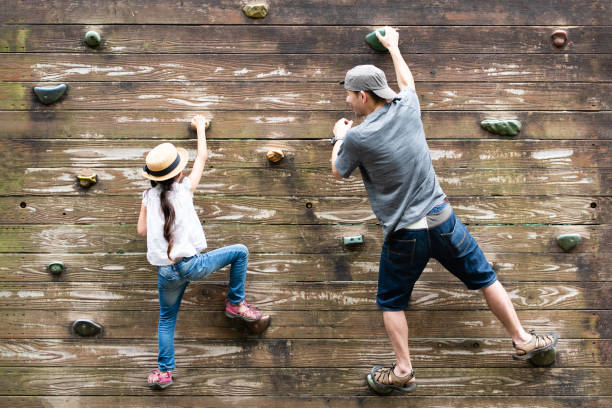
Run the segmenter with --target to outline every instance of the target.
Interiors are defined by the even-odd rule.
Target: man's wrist
[[[344,136],[340,137],[338,137],[334,135],[332,139],[330,139],[330,142],[333,146],[337,141],[345,139],[344,138]]]

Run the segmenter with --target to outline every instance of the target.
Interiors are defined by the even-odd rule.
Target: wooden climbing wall
[[[0,407],[130,407],[153,406],[214,407],[458,407],[612,407],[611,239],[612,11],[607,1],[531,0],[485,3],[472,0],[411,1],[269,0],[269,16],[257,21],[244,16],[239,0],[7,1],[0,3],[0,361]],[[416,287],[408,317],[419,390],[414,396],[382,398],[369,393],[363,376],[374,363],[394,361],[374,299],[381,232],[371,212],[359,176],[336,182],[329,169],[331,128],[338,117],[350,116],[339,81],[354,64],[374,63],[395,80],[389,56],[367,48],[363,36],[384,23],[399,27],[402,52],[414,74],[431,153],[441,184],[505,284],[526,327],[559,332],[561,338],[556,366],[539,370],[511,359],[510,342],[478,292],[468,291],[433,261]],[[222,313],[227,269],[189,287],[180,311],[176,337],[176,384],[162,393],[148,390],[144,378],[156,361],[158,308],[155,270],[145,261],[145,240],[135,234],[141,192],[148,186],[138,174],[146,151],[166,139],[195,152],[195,140],[186,123],[196,113],[206,113],[214,121],[208,135],[210,159],[194,200],[211,248],[236,243],[248,244],[251,254],[247,291],[250,299],[273,315],[272,327],[259,339],[230,326]],[[484,118],[520,119],[524,127],[517,137],[494,136],[479,127]],[[69,90],[57,103],[47,106],[36,101],[32,86],[66,83]],[[69,329],[77,319],[91,319],[104,327],[101,335],[81,338]],[[563,233],[580,233],[583,242],[566,254],[556,245],[555,237]],[[100,182],[88,189],[79,188],[75,176],[85,169],[96,173]],[[270,147],[282,148],[287,157],[277,165],[270,165],[264,155]],[[93,50],[84,43],[84,34],[91,29],[100,32],[103,44]],[[551,33],[559,28],[567,32],[568,42],[559,49],[552,44]],[[352,249],[343,246],[342,237],[363,234],[365,244]],[[66,269],[58,277],[48,273],[47,264],[62,260]]]

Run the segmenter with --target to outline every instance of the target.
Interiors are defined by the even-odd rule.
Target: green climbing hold
[[[99,33],[95,31],[88,31],[85,35],[85,41],[88,46],[94,48],[98,46],[101,42],[101,37]]]
[[[343,242],[344,240],[344,245],[350,245],[359,244],[363,243],[363,236],[361,235],[357,235],[359,236],[349,237],[344,237]]]
[[[516,136],[520,132],[521,128],[521,122],[513,119],[509,120],[485,119],[480,123],[481,127],[493,134],[502,135]]]
[[[98,334],[102,331],[102,326],[97,323],[90,320],[84,319],[79,319],[72,324],[72,328],[73,332],[83,337],[89,337],[94,336]]]
[[[54,275],[58,275],[62,273],[65,267],[62,261],[57,261],[49,264],[48,267],[49,272]]]
[[[41,103],[48,105],[53,103],[62,97],[67,89],[67,84],[63,84],[53,87],[34,87],[34,92],[37,97]]]
[[[540,352],[533,356],[528,360],[534,365],[540,367],[546,367],[550,366],[555,362],[556,358],[556,351],[554,347],[552,349]]]
[[[243,11],[248,17],[258,19],[267,17],[268,11],[268,5],[265,3],[250,3],[252,4],[247,4],[243,7]]]
[[[385,36],[385,30],[383,29],[378,29],[366,35],[365,40],[368,45],[375,50],[380,51],[386,51],[387,49],[386,47],[381,44],[376,35],[376,31],[378,31],[381,35]]]
[[[580,235],[578,234],[562,234],[557,237],[557,242],[560,247],[565,251],[568,251],[575,247],[581,240],[582,239]]]

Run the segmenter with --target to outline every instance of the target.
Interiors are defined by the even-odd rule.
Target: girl
[[[243,321],[252,332],[259,334],[269,326],[270,319],[245,301],[245,283],[248,258],[248,249],[243,245],[232,245],[201,254],[207,245],[204,233],[193,204],[193,194],[200,180],[207,156],[207,150],[205,134],[206,119],[198,115],[192,121],[192,125],[197,131],[197,155],[190,176],[184,176],[183,171],[188,161],[188,152],[169,143],[160,144],[148,153],[142,175],[151,181],[152,188],[144,192],[137,228],[139,236],[147,236],[147,259],[153,265],[157,266],[160,313],[158,329],[158,368],[152,370],[148,377],[148,385],[153,388],[164,389],[172,384],[172,371],[175,367],[174,350],[174,333],[179,308],[184,291],[190,281],[203,279],[213,272],[230,264],[229,288],[225,306],[226,317]]]

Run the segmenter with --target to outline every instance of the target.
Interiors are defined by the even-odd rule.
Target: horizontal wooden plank
[[[39,103],[33,92],[34,83],[18,82],[0,82],[0,110],[63,110],[109,109],[114,110],[170,110],[181,109],[198,111],[207,110],[239,110],[247,106],[251,109],[272,111],[301,110],[346,110],[346,92],[338,85],[309,83],[229,82],[203,82],[186,84],[181,82],[149,83],[123,81],[119,82],[69,83],[67,93],[57,102],[49,106]],[[612,83],[508,83],[424,82],[416,85],[422,110],[610,110],[612,106]],[[319,137],[326,137],[329,133]]]
[[[0,282],[127,282],[156,281],[156,269],[147,262],[145,254],[105,254],[97,253],[89,254],[43,253],[23,254],[0,254]],[[339,254],[282,254],[250,253],[247,277],[248,282],[262,281],[287,282],[368,281],[377,281],[380,255],[376,253],[348,253]],[[607,270],[612,261],[612,253],[593,253],[579,254],[571,252],[555,254],[533,253],[484,253],[502,282],[518,281],[523,282],[565,282],[580,281],[584,282],[611,281],[612,277]],[[456,281],[455,277],[435,261],[431,260],[425,269],[421,279],[434,282]],[[48,273],[48,265],[57,259],[65,264],[65,271],[59,277]],[[221,281],[227,279],[227,270],[223,269],[212,274],[208,279],[212,281]]]
[[[241,408],[245,406],[276,408],[318,408],[322,407],[335,408],[380,408],[381,396],[305,397],[274,397],[270,396],[246,397],[222,397],[154,394],[156,395],[126,396],[21,396],[16,397],[0,396],[0,404],[17,408],[29,408],[33,406],[43,406],[53,408],[80,408],[84,406],[92,408],[107,408],[111,406],[119,406],[123,408],[140,408],[144,406],[173,407],[188,407],[197,406],[202,408],[235,407]],[[528,407],[549,408],[608,408],[612,402],[612,397],[568,396],[555,397],[541,396],[520,396],[504,397],[496,396],[458,397],[403,395],[385,397],[384,402],[397,407],[424,408],[521,408]]]
[[[156,338],[159,312],[151,310],[116,311],[102,310],[41,310],[2,308],[0,312],[0,327],[3,339],[65,339],[74,338],[69,326],[77,319],[92,319],[103,326],[102,338],[115,339]],[[357,311],[353,310],[335,311],[271,311],[272,323],[261,337],[274,339],[381,339],[388,342],[380,311]],[[410,310],[407,314],[411,339],[424,338],[500,338],[508,340],[505,329],[489,310],[458,311]],[[541,331],[556,331],[561,338],[612,339],[612,327],[609,323],[612,315],[610,310],[544,310],[519,310],[518,315],[524,327]],[[244,339],[252,337],[245,329],[234,325],[224,314],[221,307],[215,311],[182,309],[177,324],[176,333],[177,345],[184,339]]]
[[[227,0],[203,2],[192,0],[185,0],[178,4],[171,2],[151,4],[145,0],[129,0],[111,4],[96,4],[94,13],[90,3],[83,0],[52,0],[36,6],[26,1],[5,1],[0,6],[1,23],[54,24],[58,23],[71,24],[245,24],[288,24],[292,25],[311,24],[366,24],[370,25],[403,24],[410,22],[435,25],[447,24],[460,25],[516,25],[531,24],[554,25],[597,25],[608,24],[612,16],[604,1],[593,1],[581,6],[570,0],[555,0],[541,3],[524,0],[518,0],[508,3],[495,4],[483,9],[478,2],[445,0],[432,4],[425,0],[400,3],[390,0],[379,0],[374,9],[362,2],[350,3],[334,0],[323,3],[317,0],[302,0],[289,3],[278,0],[268,0],[270,11],[264,20],[251,20],[244,16],[240,4]]]
[[[314,368],[353,367],[370,368],[375,361],[394,360],[394,355],[390,344],[379,340],[326,340],[245,339],[241,340],[183,340],[176,343],[176,357],[178,367],[225,367],[229,368],[248,367],[309,367]],[[134,367],[148,367],[157,359],[158,343],[156,339],[146,340],[89,340],[85,339],[55,340],[34,339],[30,340],[18,340],[10,339],[0,342],[0,362],[3,366],[60,367],[64,366],[129,368]],[[410,339],[411,360],[417,370],[426,367],[453,367],[477,368],[506,366],[511,367],[524,367],[526,362],[510,359],[512,349],[507,339]],[[612,356],[612,340],[559,339],[555,367],[605,367]]]
[[[377,54],[364,42],[364,37],[373,30],[374,26],[286,26],[254,24],[233,26],[221,25],[96,25],[34,25],[21,24],[0,26],[0,52],[22,53],[27,52],[54,53],[142,53],[255,54],[279,53],[284,54]],[[555,27],[539,26],[506,26],[490,27],[477,25],[468,27],[452,26],[396,26],[401,33],[400,47],[404,53],[429,54],[449,53],[453,54],[472,53],[496,54],[515,53],[543,53],[547,54],[586,53],[608,54],[612,52],[612,45],[607,40],[612,34],[612,26],[559,26]],[[103,42],[95,49],[89,48],[84,41],[85,32],[95,28],[101,35]],[[557,29],[566,30],[569,40],[564,47],[558,48],[553,45],[550,34]]]
[[[123,54],[112,56],[105,54],[60,54],[28,53],[4,55],[0,75],[5,81],[116,81],[125,79],[131,81],[229,81],[336,82],[343,80],[347,70],[367,60],[390,74],[394,72],[392,62],[386,53],[363,55],[344,54],[332,59],[328,55],[278,54],[263,55],[254,59],[253,55],[239,54],[235,55],[219,54],[213,55],[155,54],[137,55]],[[612,54],[602,54],[415,54],[408,57],[408,63],[416,81],[435,81],[552,82],[607,82],[612,74]]]
[[[248,224],[206,224],[204,229],[210,249],[238,243],[245,243],[253,253],[301,253],[316,254],[339,253],[379,253],[382,243],[381,227],[373,225],[259,225],[255,228]],[[116,225],[44,225],[0,226],[0,252],[41,253],[59,254],[68,253],[105,253],[146,252],[146,239],[136,235],[136,225],[132,224]],[[558,235],[566,233],[580,234],[583,239],[571,253],[610,252],[609,244],[612,232],[612,227],[607,224],[599,226],[469,226],[470,232],[486,252],[562,253],[555,240]],[[355,248],[344,247],[343,236],[363,235],[364,243]]]
[[[207,222],[221,223],[284,224],[303,224],[374,223],[376,219],[366,197],[254,197],[246,196],[236,197],[217,195],[197,195],[194,199],[198,216]],[[457,215],[467,224],[603,224],[612,221],[612,199],[608,197],[523,196],[519,197],[449,197]],[[141,204],[139,195],[126,196],[84,196],[80,197],[26,196],[0,197],[0,224],[83,224],[132,223],[137,219]]]
[[[364,378],[368,369],[274,368],[232,368],[212,369],[184,368],[176,371],[177,381],[163,393],[169,395],[216,395],[220,396],[265,395],[289,396],[322,395],[371,395]],[[425,368],[418,371],[419,395],[518,395],[522,396],[545,395],[606,395],[612,386],[612,368],[560,368],[540,369],[526,368],[493,368],[481,369]],[[0,385],[4,395],[135,395],[150,394],[145,381],[146,372],[141,369],[62,367],[11,367],[3,369],[7,375],[0,377]]]
[[[118,283],[79,283],[65,282],[43,283],[17,283],[1,282],[0,287],[0,307],[7,308],[93,310],[159,310],[157,282]],[[378,310],[375,302],[377,282],[293,283],[263,282],[246,282],[247,301],[255,303],[263,310]],[[530,282],[526,283],[508,283],[504,285],[516,309],[610,309],[612,302],[612,284],[607,282],[583,283]],[[409,310],[462,310],[487,309],[487,304],[480,290],[466,290],[462,283],[418,281],[410,298]],[[189,283],[181,304],[181,310],[209,310],[222,309],[227,291],[227,282],[202,281]]]
[[[514,196],[553,195],[574,196],[609,196],[612,190],[612,170],[606,169],[442,169],[436,171],[437,179],[448,196]],[[198,194],[216,194],[245,196],[320,197],[331,197],[366,196],[358,169],[349,179],[336,180],[329,169],[285,169],[273,166],[256,169],[218,169],[210,166],[204,170],[202,180],[197,188]],[[31,167],[24,170],[11,166],[12,158],[1,164],[0,195],[67,195],[71,196],[130,195],[151,187],[150,183],[141,175],[141,167],[95,169],[98,183],[86,190],[79,186],[76,176],[88,168],[43,168]]]
[[[194,136],[188,129],[188,123],[194,113],[181,111],[134,111],[124,112],[94,110],[81,111],[20,111],[0,112],[0,139],[55,139],[59,138],[76,139],[189,139],[193,140]],[[519,119],[524,127],[514,139],[571,139],[612,140],[612,132],[608,125],[612,120],[612,112],[503,112],[481,111],[469,112],[423,111],[422,118],[427,139],[452,138],[472,139],[501,138],[482,129],[479,124],[485,118]],[[214,124],[207,133],[208,138],[219,139],[233,138],[278,139],[320,139],[329,137],[334,123],[341,117],[353,117],[353,113],[345,111],[334,112],[316,111],[311,112],[293,111],[266,112],[241,109],[237,112],[227,111],[208,111],[204,113],[212,118]]]
[[[428,142],[432,162],[435,168],[558,168],[612,168],[612,141],[572,140],[565,141],[483,140],[434,140]],[[21,139],[6,142],[0,156],[1,161],[17,168],[44,167],[86,167],[90,168],[119,167],[138,167],[143,165],[147,153],[157,142],[134,140],[111,141],[107,140],[54,140]],[[331,146],[328,140],[314,141],[294,140],[280,141],[210,140],[207,144],[210,159],[206,162],[216,168],[310,168],[329,169],[329,162]],[[279,163],[271,165],[265,154],[272,148],[281,149],[285,156]],[[192,160],[196,158],[196,141],[174,143],[188,149]]]

